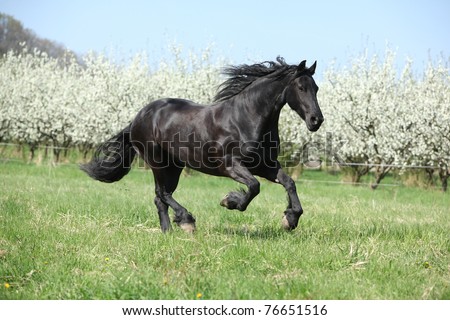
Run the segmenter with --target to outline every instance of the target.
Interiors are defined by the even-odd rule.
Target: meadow
[[[152,173],[138,168],[116,184],[104,184],[90,179],[73,164],[55,166],[5,162],[0,165],[0,299],[450,299],[450,195],[437,190],[402,186],[380,186],[375,192],[366,186],[343,185],[338,183],[342,177],[318,171],[305,171],[296,183],[305,212],[300,221],[299,228],[292,232],[282,231],[281,220],[286,204],[285,192],[281,186],[262,181],[261,192],[245,212],[229,211],[218,205],[222,197],[239,186],[231,180],[196,174],[182,176],[175,197],[197,217],[197,230],[196,234],[186,234],[175,226],[173,232],[162,235],[153,201],[154,190]]]

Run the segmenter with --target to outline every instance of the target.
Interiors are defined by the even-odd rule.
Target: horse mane
[[[257,79],[272,74],[277,76],[284,76],[286,72],[297,67],[298,66],[287,64],[283,57],[277,57],[275,61],[266,61],[261,63],[250,65],[244,64],[236,66],[230,66],[223,69],[222,74],[230,77],[219,86],[219,90],[215,96],[213,101],[224,101],[229,99],[243,91],[243,90]]]

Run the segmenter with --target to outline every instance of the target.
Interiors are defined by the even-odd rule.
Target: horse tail
[[[131,164],[136,154],[136,152],[131,142],[130,131],[131,123],[123,130],[97,148],[95,152],[92,160],[88,163],[81,165],[80,169],[87,173],[92,178],[103,182],[110,183],[118,181],[124,177],[131,170]]]

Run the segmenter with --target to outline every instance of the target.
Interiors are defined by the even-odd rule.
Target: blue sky
[[[398,52],[398,59],[402,60],[407,56],[411,57],[419,69],[427,63],[429,55],[435,59],[442,53],[447,58],[450,53],[450,0],[411,1],[399,0],[353,1],[295,0],[226,0],[222,1],[180,0],[147,1],[135,0],[82,0],[72,1],[50,0],[0,0],[0,11],[11,15],[23,22],[24,26],[33,30],[40,36],[54,40],[81,54],[90,50],[101,51],[117,50],[125,56],[146,50],[156,62],[165,54],[169,43],[176,42],[185,48],[199,51],[214,42],[214,53],[234,63],[248,63],[260,60],[272,60],[279,55],[284,56],[289,63],[296,63],[304,59],[309,61],[318,60],[319,67],[328,65],[334,59],[340,65],[345,65],[351,57],[357,55],[366,48],[373,52],[383,53],[387,42]]]

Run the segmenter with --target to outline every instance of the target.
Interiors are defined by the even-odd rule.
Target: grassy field
[[[281,186],[262,182],[261,193],[245,212],[229,211],[218,205],[222,197],[238,185],[232,181],[198,174],[182,178],[175,197],[196,216],[198,230],[193,236],[176,229],[171,234],[161,234],[153,200],[153,180],[150,172],[134,170],[120,182],[108,185],[91,180],[73,165],[55,167],[30,165],[18,163],[1,163],[0,171],[0,299],[198,299],[251,299],[450,299],[450,195],[439,191],[397,186],[381,187],[374,192],[370,188],[326,183],[320,180],[341,179],[322,172],[304,172],[297,185],[305,211],[298,229],[290,233],[281,230],[282,213],[286,205],[285,193]]]

